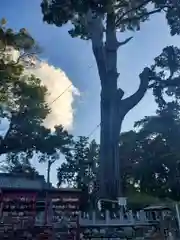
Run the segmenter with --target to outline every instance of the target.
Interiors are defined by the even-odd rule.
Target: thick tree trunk
[[[120,159],[119,158],[119,135],[123,119],[119,119],[117,115],[118,113],[116,109],[117,104],[112,100],[113,96],[109,101],[104,101],[101,96],[101,118],[100,147],[100,197],[108,199],[110,198],[114,199],[118,197],[122,196],[121,185]]]
[[[50,175],[52,164],[56,161],[51,159],[49,160],[48,161],[47,174],[47,181],[49,187],[51,183],[50,182]]]
[[[99,182],[99,198],[114,199],[123,195],[122,191],[121,178],[120,153],[119,152],[119,137],[123,120],[125,116],[142,98],[147,90],[148,84],[148,73],[147,68],[140,76],[140,85],[138,90],[131,96],[122,100],[124,92],[120,89],[118,89],[117,82],[119,75],[117,71],[117,55],[118,47],[124,44],[130,40],[130,38],[123,42],[119,43],[117,40],[116,35],[115,16],[112,12],[107,14],[106,33],[106,41],[104,42],[103,32],[104,33],[103,21],[100,16],[94,17],[90,11],[87,13],[88,28],[92,42],[93,51],[96,61],[101,82],[101,122],[100,145],[100,155]]]
[[[114,15],[112,13],[107,16],[106,37],[106,42],[104,47],[105,51],[106,61],[106,74],[104,78],[105,79],[101,79],[101,84],[102,88],[101,95],[101,119],[100,150],[100,188],[100,196],[103,198],[114,198],[122,196],[121,187],[121,180],[119,154],[119,147],[118,149],[119,137],[120,131],[123,119],[124,118],[120,119],[119,112],[119,107],[120,101],[123,95],[119,96],[119,91],[117,87],[118,74],[117,71],[117,54],[118,44],[116,36],[115,19]]]
[[[47,179],[48,187],[50,184],[50,175],[51,165],[52,165],[50,160],[48,160],[47,174]]]

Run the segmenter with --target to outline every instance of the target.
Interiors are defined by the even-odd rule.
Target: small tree
[[[88,143],[88,138],[80,136],[77,141],[75,141],[73,150],[70,151],[66,156],[66,161],[62,163],[61,167],[57,169],[58,173],[57,175],[58,177],[58,181],[59,181],[58,185],[64,184],[81,189],[84,185],[89,188],[90,184],[92,184],[93,185],[96,180],[96,173],[98,165],[99,150],[99,146],[97,144],[94,139],[91,143]]]
[[[180,34],[180,19],[179,15],[180,5],[178,1],[160,0],[102,0],[89,0],[85,1],[79,0],[75,1],[71,0],[66,1],[52,0],[43,0],[41,5],[43,14],[43,20],[50,24],[54,24],[57,26],[61,26],[69,21],[73,24],[73,29],[69,31],[72,37],[79,37],[86,40],[91,40],[93,53],[97,64],[101,85],[101,122],[100,145],[100,197],[110,198],[115,198],[122,195],[121,182],[121,165],[119,161],[119,150],[118,146],[119,136],[121,130],[122,122],[127,113],[142,99],[148,89],[150,69],[146,67],[143,72],[139,75],[140,81],[139,89],[131,96],[125,99],[123,90],[117,86],[117,82],[119,75],[117,68],[117,50],[131,40],[131,37],[123,41],[118,41],[117,32],[134,31],[139,30],[141,23],[149,19],[152,14],[163,12],[166,16],[167,20],[171,30],[171,35]]]
[[[66,184],[82,190],[83,194],[81,201],[82,205],[81,206],[82,209],[86,209],[91,206],[94,206],[96,193],[95,191],[97,170],[98,170],[99,150],[99,146],[94,140],[89,143],[88,138],[80,136],[74,145],[74,149],[66,155],[66,160],[57,171],[57,175],[59,183],[58,182],[59,187],[62,184]]]

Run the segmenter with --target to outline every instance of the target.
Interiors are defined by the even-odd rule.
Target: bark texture
[[[100,16],[93,16],[90,11],[88,14],[88,24],[92,45],[93,51],[96,61],[101,83],[101,101],[100,105],[101,109],[101,120],[100,143],[100,159],[99,182],[99,198],[114,199],[123,196],[121,181],[121,168],[119,148],[119,137],[123,120],[126,114],[141,100],[148,88],[148,69],[145,69],[140,76],[140,86],[136,93],[125,99],[123,99],[124,91],[117,86],[117,82],[119,75],[117,71],[117,54],[118,48],[130,40],[130,38],[121,43],[117,42],[115,20],[115,16],[112,12],[107,15],[105,30],[104,29],[103,21]]]

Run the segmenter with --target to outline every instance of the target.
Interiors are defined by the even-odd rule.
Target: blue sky
[[[92,54],[90,42],[86,42],[78,39],[73,39],[67,34],[68,26],[60,28],[43,23],[39,0],[0,0],[0,18],[5,17],[8,21],[8,25],[14,29],[18,29],[24,27],[28,30],[37,41],[43,49],[43,58],[47,59],[49,63],[62,69],[81,92],[81,97],[75,101],[74,107],[75,109],[75,114],[73,128],[73,135],[83,135],[87,136],[95,127],[100,122],[99,111],[100,81],[98,77],[97,70],[94,58]],[[142,25],[141,31],[136,33],[129,33],[125,35],[119,35],[118,37],[123,40],[125,37],[133,35],[134,39],[127,45],[119,50],[118,58],[118,67],[120,74],[119,84],[128,95],[132,93],[137,89],[139,82],[138,76],[145,66],[152,64],[154,57],[161,53],[162,48],[168,45],[178,45],[180,41],[177,37],[171,37],[164,17],[160,15],[152,16],[150,21]],[[138,106],[133,109],[128,115],[124,121],[122,129],[127,130],[133,127],[134,121],[139,119],[146,115],[152,114],[155,110],[156,106],[150,93],[148,93]],[[98,139],[99,131],[96,131],[92,137]],[[52,175],[55,182],[54,169]]]

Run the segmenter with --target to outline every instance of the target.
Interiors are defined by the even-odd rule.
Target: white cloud
[[[28,58],[27,56],[27,62],[32,62],[37,66],[31,67],[26,66],[25,74],[32,74],[41,79],[43,85],[45,85],[48,91],[48,95],[46,96],[46,100],[49,105],[51,109],[51,113],[47,117],[44,122],[44,125],[52,130],[53,130],[55,125],[61,124],[64,128],[68,130],[72,129],[73,123],[74,112],[73,105],[75,96],[80,95],[78,89],[74,87],[71,80],[67,76],[60,68],[56,68],[52,65],[50,65],[45,61],[38,61],[32,57]],[[7,52],[10,59],[7,60],[12,60],[16,61],[19,56],[19,52],[15,50],[10,47]],[[26,56],[23,60],[25,62],[26,60]]]
[[[79,94],[79,93],[78,89],[74,87],[71,81],[63,71],[59,68],[55,68],[54,66],[50,65],[46,62],[42,62],[35,68],[27,71],[30,73],[33,73],[34,75],[42,80],[42,84],[46,86],[48,90],[49,94],[47,95],[46,100],[49,105],[51,109],[51,112],[47,117],[44,123],[46,127],[53,129],[55,125],[61,124],[67,129],[71,129],[73,124],[73,120],[74,112],[73,107],[74,97]],[[63,95],[58,98],[58,97],[61,93]]]

